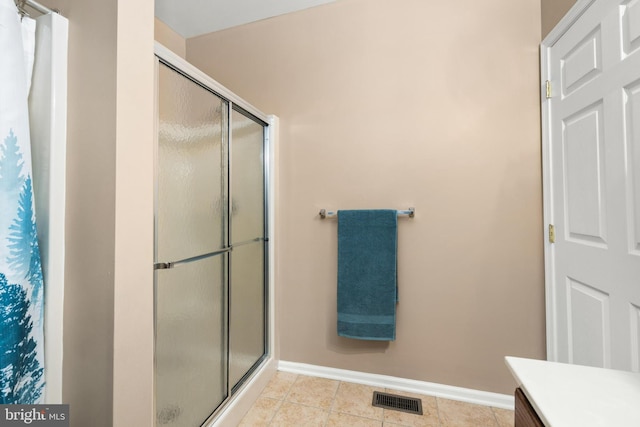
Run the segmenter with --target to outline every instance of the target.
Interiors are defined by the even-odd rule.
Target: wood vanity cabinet
[[[515,427],[545,427],[532,406],[520,388],[515,389]]]

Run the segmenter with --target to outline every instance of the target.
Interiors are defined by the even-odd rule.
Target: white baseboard
[[[326,367],[286,361],[279,361],[278,370],[299,374],[343,381],[372,386],[433,396],[498,408],[514,410],[515,403],[514,396],[427,382],[382,375]]]

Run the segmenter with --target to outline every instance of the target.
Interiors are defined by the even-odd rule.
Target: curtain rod
[[[21,0],[17,2],[19,7],[17,8],[22,9],[24,5],[26,5],[43,14],[55,13],[59,13],[59,11],[52,9],[49,8],[41,4],[34,0]]]

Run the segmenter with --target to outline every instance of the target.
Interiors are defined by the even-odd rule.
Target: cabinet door
[[[517,388],[515,392],[515,427],[545,427],[543,423],[542,423],[534,409],[520,388]]]

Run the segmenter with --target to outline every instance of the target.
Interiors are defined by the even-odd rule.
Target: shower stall
[[[156,147],[154,292],[155,298],[155,402],[157,426],[199,426],[211,421],[269,356],[268,311],[269,245],[268,214],[268,166],[269,118],[179,58],[156,48],[156,118],[157,138]]]

